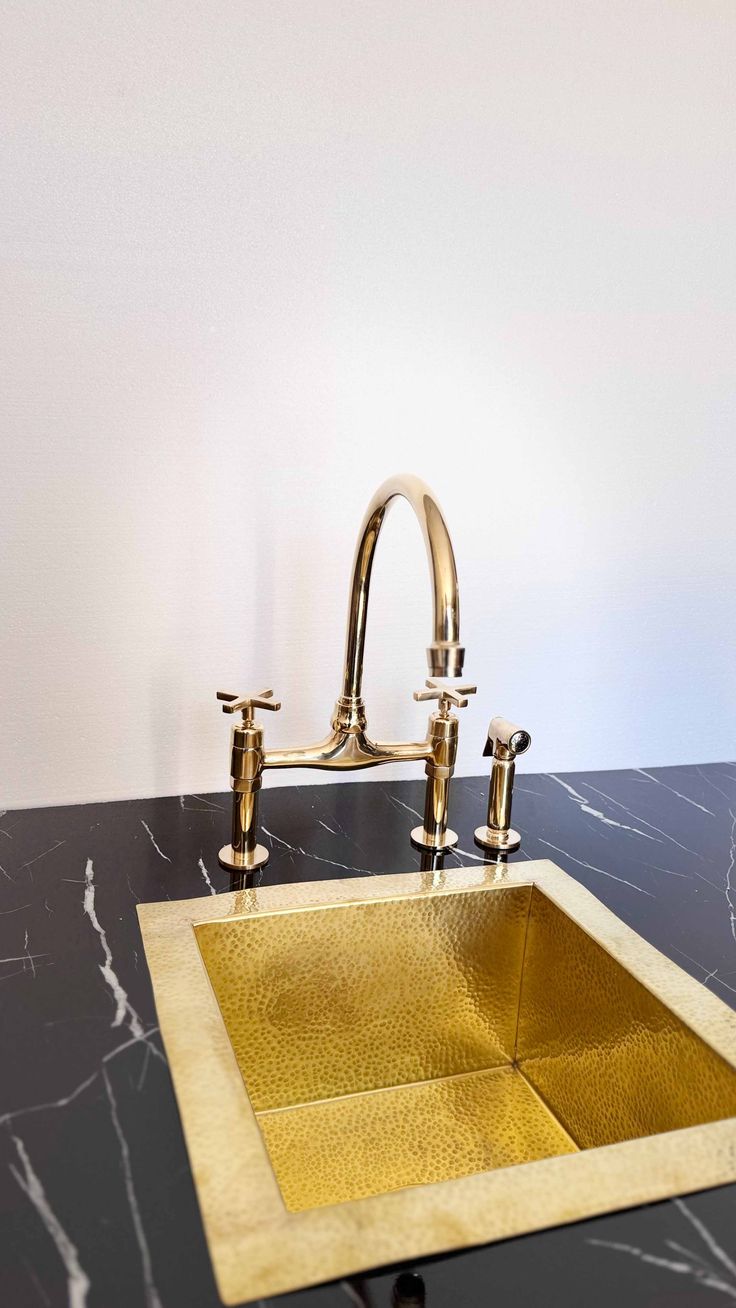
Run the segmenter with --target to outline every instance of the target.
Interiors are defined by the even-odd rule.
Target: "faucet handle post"
[[[255,709],[278,711],[282,704],[273,700],[273,689],[263,689],[258,695],[240,696],[229,692],[217,691],[217,699],[223,702],[223,712],[231,714],[242,712],[242,721],[234,723],[231,732],[231,755],[230,782],[233,794],[231,842],[219,850],[219,862],[222,867],[240,873],[248,873],[268,862],[269,853],[267,847],[257,844],[259,794],[262,784],[264,728],[254,720]]]
[[[447,827],[450,778],[453,774],[457,751],[459,719],[450,710],[467,707],[469,695],[476,693],[477,686],[469,684],[452,686],[442,685],[433,678],[426,680],[425,687],[413,693],[416,701],[438,701],[438,710],[430,715],[428,739],[432,749],[424,770],[427,776],[423,822],[411,831],[411,843],[420,849],[436,851],[451,848],[457,843],[458,835]]]

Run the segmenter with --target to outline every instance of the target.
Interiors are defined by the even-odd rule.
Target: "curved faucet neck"
[[[368,505],[358,539],[354,562],[349,604],[342,697],[342,708],[362,709],[361,694],[365,638],[371,574],[378,539],[385,515],[396,497],[404,497],[413,508],[423,534],[430,567],[433,595],[433,640],[426,652],[431,676],[459,676],[462,672],[464,651],[459,642],[459,599],[456,566],[451,540],[439,503],[427,484],[412,475],[398,475],[388,479],[378,489]]]

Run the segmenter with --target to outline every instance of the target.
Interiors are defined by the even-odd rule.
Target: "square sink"
[[[144,940],[220,1293],[226,1302],[262,1297],[384,1263],[493,1239],[736,1179],[736,1014],[630,930],[558,867],[544,863],[275,887],[139,909]]]
[[[328,1205],[687,1127],[736,1114],[736,1072],[537,887],[526,885],[354,904],[196,925],[197,941],[286,1206],[291,1211]]]

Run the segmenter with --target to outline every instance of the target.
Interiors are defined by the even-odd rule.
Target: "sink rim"
[[[212,897],[138,905],[138,914],[158,1012],[218,1288],[225,1304],[267,1297],[373,1267],[509,1237],[611,1211],[736,1181],[736,1117],[459,1178],[295,1212],[286,1209],[196,940],[194,926],[253,916],[519,886],[536,886],[736,1070],[736,1012],[641,937],[568,874],[547,859],[531,862],[282,885],[236,891]],[[230,1196],[244,1196],[238,1208]]]

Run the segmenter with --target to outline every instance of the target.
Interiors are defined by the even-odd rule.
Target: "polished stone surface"
[[[218,1304],[134,912],[136,902],[214,894],[232,887],[216,852],[228,834],[228,794],[11,812],[0,817],[0,1253],[0,1303],[12,1308],[70,1304],[72,1308],[214,1308]],[[730,1004],[736,1006],[736,763],[649,770],[518,777],[514,814],[524,845],[512,859],[550,857],[588,887],[637,931]],[[469,1305],[668,1306],[698,1306],[736,1298],[736,1185],[412,1265],[424,1278],[428,1308]],[[423,782],[277,788],[263,793],[262,817],[273,858],[259,876],[262,884],[416,870],[420,859],[407,840],[422,806]],[[350,1303],[389,1308],[401,1268],[395,1268],[272,1301],[293,1308],[343,1308]],[[487,778],[454,780],[450,809],[462,852],[447,857],[447,866],[481,859],[471,834],[484,816]]]

